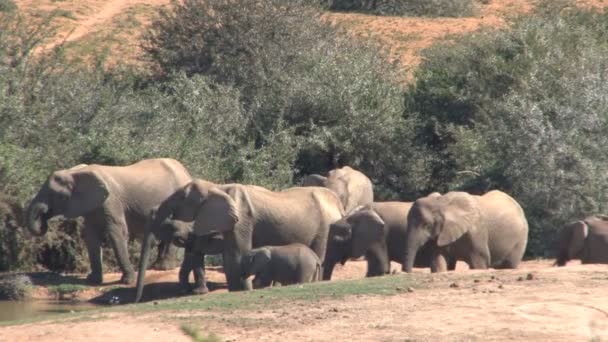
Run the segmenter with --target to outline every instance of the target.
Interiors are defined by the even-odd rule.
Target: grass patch
[[[11,0],[0,0],[0,12],[12,12],[16,10],[17,9],[17,5]]]
[[[59,299],[64,299],[69,298],[73,296],[79,292],[89,289],[88,286],[73,284],[61,284],[59,285],[49,286],[48,289],[49,293],[55,296]]]
[[[61,17],[73,20],[77,20],[77,19],[73,12],[68,10],[60,9],[56,9],[52,11],[51,14],[54,17]]]
[[[156,306],[151,303],[128,307],[132,310],[214,310],[222,310],[245,309],[276,306],[288,301],[306,301],[315,302],[326,299],[341,299],[347,296],[356,295],[394,295],[409,287],[420,287],[420,283],[408,275],[400,275],[352,280],[315,283],[264,289],[252,291],[215,294],[207,295],[194,302],[190,297],[157,302]]]
[[[288,302],[298,301],[315,302],[328,299],[339,299],[353,295],[376,295],[389,296],[401,293],[409,287],[418,288],[428,287],[425,283],[407,274],[400,275],[306,284],[242,292],[210,294],[198,297],[186,297],[146,303],[120,306],[102,307],[98,309],[72,313],[68,316],[60,314],[43,315],[26,319],[4,322],[0,322],[0,326],[25,324],[40,321],[86,321],[106,318],[105,314],[113,312],[127,312],[135,314],[144,311],[200,310],[215,310],[254,309],[273,308]]]
[[[181,329],[187,336],[191,337],[193,341],[198,342],[218,342],[222,340],[216,335],[212,333],[206,336],[201,335],[201,333],[195,328],[191,326],[187,325],[183,325],[182,324]]]

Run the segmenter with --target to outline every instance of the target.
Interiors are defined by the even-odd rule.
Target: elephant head
[[[444,195],[434,193],[415,201],[408,215],[406,256],[405,261],[405,272],[411,272],[415,261],[416,254],[421,247],[431,240],[436,247],[443,247],[452,243],[464,235],[478,229],[480,220],[480,210],[477,202],[472,195],[464,192],[451,192]]]
[[[324,279],[330,279],[333,266],[338,262],[343,264],[350,258],[358,258],[364,255],[372,245],[381,241],[385,236],[385,223],[377,213],[369,205],[356,208],[349,214],[338,221],[330,225],[330,229],[328,243],[328,248],[326,258],[326,267],[324,267]]]
[[[197,235],[207,235],[215,233],[222,233],[233,229],[238,219],[236,205],[233,199],[213,183],[202,180],[193,180],[173,194],[162,203],[147,225],[145,237],[142,246],[137,285],[136,303],[140,299],[143,288],[143,283],[151,246],[156,236],[164,239],[187,238],[187,234],[191,232]],[[175,228],[175,221],[194,222],[190,228]]]
[[[586,222],[582,221],[578,221],[567,224],[561,231],[558,243],[558,251],[555,265],[560,266],[564,266],[569,260],[577,257],[583,249],[585,241],[589,233],[589,228]]]
[[[28,207],[26,215],[26,224],[29,230],[33,235],[40,236],[45,234],[48,229],[48,221],[51,217],[62,215],[67,218],[74,218],[82,216],[103,205],[109,194],[107,185],[103,179],[94,171],[84,165],[80,165],[70,169],[57,171],[52,174],[43,185]]]
[[[349,196],[348,183],[345,179],[341,177],[344,173],[341,169],[337,169],[329,172],[329,177],[325,177],[317,174],[309,175],[303,178],[302,182],[302,186],[312,186],[325,187],[333,191],[338,197],[344,208],[348,208],[349,204]]]
[[[242,278],[247,278],[252,275],[256,275],[264,271],[271,259],[271,253],[270,249],[266,248],[260,248],[251,251],[245,254],[241,259]]]

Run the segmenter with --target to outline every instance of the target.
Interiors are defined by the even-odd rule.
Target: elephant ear
[[[198,235],[206,235],[215,232],[221,233],[233,230],[235,225],[239,221],[238,210],[235,201],[225,192],[215,187],[208,190],[207,198],[203,202],[198,211],[193,228],[194,233]]]
[[[385,223],[375,211],[371,209],[363,209],[354,214],[349,220],[352,222],[352,253],[351,257],[356,258],[363,256],[371,245],[380,241],[384,238],[384,229]]]
[[[271,253],[270,249],[266,248],[261,248],[255,252],[255,253],[252,257],[250,268],[250,274],[255,275],[263,271],[271,259]]]
[[[583,249],[585,240],[588,235],[588,226],[584,221],[580,221],[569,224],[567,229],[569,229],[571,234],[570,236],[570,240],[568,248],[569,256],[574,259],[580,252]]]
[[[470,195],[466,193],[453,193],[440,197],[440,214],[443,218],[443,223],[441,227],[437,241],[437,245],[441,247],[452,243],[468,232],[476,229],[480,218],[479,208],[474,198]]]
[[[315,186],[324,187],[326,183],[327,179],[326,177],[316,174],[311,174],[313,175],[308,175],[303,178],[302,181],[302,186],[308,187],[313,186]]]
[[[71,189],[71,195],[67,203],[64,216],[68,218],[73,218],[85,215],[87,213],[103,205],[103,204],[109,195],[107,185],[103,179],[94,171],[81,171],[72,173],[73,183],[70,185]]]

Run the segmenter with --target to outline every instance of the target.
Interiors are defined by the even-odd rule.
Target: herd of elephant
[[[252,289],[251,275],[255,289],[276,283],[283,285],[331,279],[335,265],[354,258],[366,257],[368,277],[390,273],[390,261],[401,263],[403,272],[411,272],[413,267],[430,267],[432,272],[453,270],[459,259],[474,269],[497,268],[516,268],[521,261],[528,241],[528,224],[523,210],[513,198],[497,189],[480,196],[464,192],[432,193],[413,202],[374,202],[373,183],[364,174],[347,166],[329,171],[327,176],[311,175],[302,179],[302,186],[276,191],[253,185],[215,183],[193,178],[181,163],[173,159],[148,159],[126,166],[82,165],[53,172],[29,204],[26,214],[27,227],[35,236],[47,233],[49,218],[61,215],[67,218],[84,217],[83,237],[88,252],[91,271],[86,280],[95,284],[103,283],[101,243],[107,235],[122,272],[121,282],[127,284],[135,282],[135,271],[129,260],[127,245],[130,237],[143,236],[137,286],[136,302],[141,298],[150,251],[155,241],[159,242],[155,268],[167,268],[178,247],[186,249],[178,277],[184,292],[206,293],[204,255],[221,254],[229,292]],[[598,215],[568,225],[563,229],[556,264],[563,265],[571,258],[581,258],[584,263],[608,263],[608,217]],[[190,272],[194,274],[194,285],[189,283]]]

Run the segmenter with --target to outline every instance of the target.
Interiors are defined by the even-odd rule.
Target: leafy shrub
[[[497,188],[512,194],[523,206],[530,225],[529,256],[550,255],[557,229],[565,222],[604,210],[607,197],[608,179],[604,171],[608,166],[608,158],[603,150],[608,138],[608,104],[606,100],[608,69],[608,14],[577,8],[572,2],[542,2],[536,15],[518,18],[508,30],[486,30],[472,34],[453,43],[437,46],[427,51],[408,101],[408,109],[419,113],[417,141],[434,152],[430,154],[432,179],[427,188],[439,190],[461,189],[478,193]]]
[[[219,83],[233,86],[239,90],[241,101],[250,118],[244,128],[249,138],[246,145],[249,151],[239,168],[243,172],[237,181],[254,181],[274,188],[289,185],[295,170],[295,176],[315,172],[323,172],[340,164],[350,164],[365,170],[380,183],[400,182],[398,175],[409,168],[409,164],[388,156],[387,151],[401,151],[407,156],[411,147],[405,123],[402,117],[404,106],[401,88],[398,84],[399,73],[395,67],[386,63],[377,46],[355,41],[319,20],[320,13],[316,7],[304,5],[300,1],[222,0],[218,1],[188,0],[163,11],[148,34],[145,46],[151,57],[164,73],[182,71],[188,75],[202,74]]]
[[[475,12],[475,5],[474,0],[329,0],[326,5],[330,10],[347,11],[356,11],[367,12],[379,15],[408,16],[447,17],[461,17],[472,16]]]

